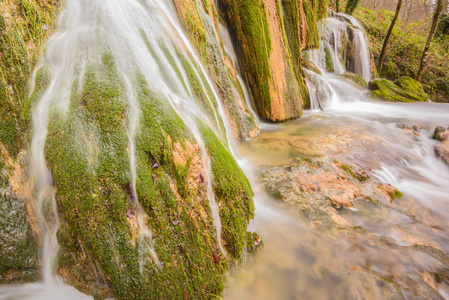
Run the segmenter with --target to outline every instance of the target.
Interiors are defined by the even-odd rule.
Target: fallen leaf
[[[353,271],[357,272],[361,270],[360,269],[358,266],[355,266],[349,265],[349,268]]]

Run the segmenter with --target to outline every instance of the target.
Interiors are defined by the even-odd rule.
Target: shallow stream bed
[[[308,111],[302,119],[280,124],[262,124],[262,134],[253,140],[240,143],[238,149],[243,165],[251,179],[256,193],[256,218],[251,228],[263,236],[264,244],[254,255],[250,255],[246,265],[238,273],[225,294],[226,299],[449,299],[449,237],[448,232],[449,216],[449,166],[436,156],[434,147],[438,142],[432,139],[435,127],[449,123],[449,105],[432,103],[418,104],[398,104],[374,102],[343,103],[323,111]],[[350,190],[349,202],[341,205],[335,202],[335,195],[343,196]],[[360,174],[365,174],[368,179],[355,180]],[[389,192],[397,189],[402,193]]]

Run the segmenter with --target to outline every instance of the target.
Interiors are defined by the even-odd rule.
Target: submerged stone
[[[445,141],[449,140],[449,126],[440,126],[436,127],[434,132],[433,139],[440,141]]]
[[[428,95],[424,91],[421,84],[415,80],[407,76],[404,76],[393,82],[383,78],[372,80],[374,81],[369,82],[369,89],[372,91],[368,94],[375,98],[388,101],[395,102],[428,102]]]

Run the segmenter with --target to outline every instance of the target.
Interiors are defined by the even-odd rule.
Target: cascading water
[[[49,41],[43,59],[38,68],[48,73],[49,83],[44,94],[36,105],[33,117],[33,136],[31,145],[32,169],[38,184],[37,194],[43,217],[43,266],[44,280],[48,287],[41,296],[34,294],[34,299],[41,297],[49,299],[51,293],[81,298],[81,296],[62,284],[54,273],[58,249],[56,234],[59,224],[51,172],[46,166],[45,147],[50,114],[65,118],[74,98],[74,93],[81,90],[86,83],[86,73],[90,66],[103,59],[105,51],[115,63],[125,90],[127,111],[127,125],[129,164],[129,192],[135,211],[129,212],[136,221],[139,232],[138,241],[141,260],[141,273],[144,265],[143,260],[151,260],[159,266],[158,256],[154,248],[154,243],[151,230],[148,225],[148,217],[139,201],[136,191],[136,136],[142,129],[139,124],[141,99],[137,98],[138,88],[135,78],[137,74],[141,74],[147,83],[151,91],[163,98],[167,99],[186,125],[199,147],[204,178],[207,188],[207,195],[215,229],[218,247],[223,255],[227,255],[221,241],[221,226],[219,210],[212,187],[212,165],[198,125],[198,120],[208,125],[215,133],[225,148],[230,149],[228,123],[223,107],[210,79],[195,51],[178,20],[173,4],[160,0],[131,1],[115,0],[105,2],[79,0],[67,2],[60,18],[59,30]],[[195,99],[195,94],[186,67],[192,71],[207,102],[201,106]],[[0,299],[8,299],[21,293],[36,289],[34,285],[24,287],[5,289]],[[209,112],[205,111],[204,106],[209,107]],[[85,131],[80,125],[79,131]]]
[[[448,125],[449,104],[423,103],[393,103],[371,102],[364,98],[364,91],[340,75],[348,71],[356,73],[367,80],[371,79],[369,51],[360,25],[353,17],[332,13],[324,24],[321,33],[320,49],[308,52],[311,60],[319,69],[321,73],[305,69],[312,110],[305,111],[301,119],[284,124],[270,126],[269,130],[263,130],[258,138],[240,145],[239,152],[248,175],[259,194],[255,196],[257,212],[253,228],[264,237],[265,245],[228,290],[225,299],[327,299],[335,298],[360,299],[415,299],[423,296],[434,299],[449,299],[449,286],[447,280],[433,279],[432,274],[438,274],[448,266],[444,259],[449,251],[448,227],[449,167],[435,153],[436,141],[431,138],[436,125]],[[319,180],[320,173],[325,172],[338,160],[359,166],[369,174],[374,182],[367,184],[370,193],[379,185],[392,185],[405,194],[400,199],[380,204],[368,197],[359,195],[351,208],[330,209],[329,219],[333,225],[328,224],[325,217],[328,206],[323,210],[316,210],[317,203],[303,195],[311,191],[326,190],[328,182]],[[279,207],[266,198],[274,198],[290,207],[290,212]],[[305,162],[296,167],[301,171],[312,165],[309,171],[296,176],[293,170],[300,159]],[[346,189],[333,182],[330,187],[343,194]],[[323,161],[312,161],[317,157],[328,157]],[[272,184],[270,175],[279,180]],[[348,59],[349,49],[353,58]],[[264,179],[265,185],[259,186]]]
[[[437,257],[449,252],[449,243],[447,231],[449,167],[434,155],[432,133],[435,125],[446,125],[449,106],[431,103],[417,104],[389,104],[364,101],[363,92],[334,73],[354,72],[367,80],[371,79],[369,51],[360,25],[354,18],[341,14],[332,14],[323,27],[320,50],[310,52],[311,59],[323,74],[306,70],[312,110],[306,111],[302,119],[281,124],[262,125],[262,137],[241,144],[239,165],[245,170],[254,188],[257,213],[253,228],[264,237],[266,245],[255,257],[255,262],[245,271],[249,276],[238,277],[225,295],[225,299],[297,299],[364,298],[383,299],[412,298],[418,285],[420,294],[435,298],[448,297],[449,288],[434,270],[445,270],[445,265]],[[59,224],[52,175],[46,164],[45,146],[51,114],[65,119],[72,103],[72,94],[88,83],[85,75],[90,66],[103,59],[105,51],[113,58],[125,90],[126,126],[129,173],[129,191],[139,232],[138,240],[141,274],[149,260],[161,269],[149,220],[137,194],[138,137],[142,130],[140,123],[142,101],[139,96],[134,74],[141,74],[152,91],[166,99],[185,123],[199,147],[202,169],[219,249],[226,255],[221,242],[221,225],[218,206],[212,187],[212,166],[198,123],[198,119],[207,124],[217,135],[224,146],[232,153],[229,125],[216,92],[193,48],[178,22],[173,6],[162,0],[134,1],[130,0],[90,1],[68,1],[61,17],[59,31],[50,39],[44,58],[38,68],[48,73],[49,84],[35,107],[31,148],[32,168],[36,183],[36,193],[41,212],[43,244],[43,271],[44,283],[0,288],[0,299],[80,299],[89,298],[66,285],[53,272],[58,249],[56,234]],[[266,197],[254,174],[254,166],[262,164],[286,164],[285,172],[291,172],[291,160],[304,155],[314,157],[331,156],[363,166],[376,182],[394,185],[406,194],[400,201],[378,205],[358,198],[353,208],[336,210],[330,207],[339,225],[326,236],[327,227],[314,230],[321,222],[298,222],[298,216],[278,206]],[[186,66],[191,68],[210,108],[209,112],[194,100],[195,92],[187,73]],[[237,59],[225,28],[221,26],[226,51],[233,61]],[[249,96],[243,80],[238,78],[248,104]],[[341,218],[351,221],[352,227],[347,227]],[[317,110],[326,107],[325,113]],[[87,128],[80,125],[81,132]],[[281,185],[287,181],[284,176]]]
[[[330,17],[320,22],[319,26],[320,30],[320,45],[319,49],[310,51],[310,57],[312,62],[320,69],[331,73],[340,74],[346,71],[354,73],[360,76],[367,81],[371,81],[371,59],[367,39],[362,26],[356,19],[351,16],[340,13],[331,12]]]
[[[322,74],[319,74],[313,70],[305,70],[310,98],[311,108],[315,110],[331,106],[337,105],[342,102],[356,102],[361,100],[357,89],[349,83],[341,80],[336,74],[343,74],[346,72],[354,73],[362,77],[366,81],[372,80],[371,67],[371,58],[366,36],[361,25],[356,19],[351,16],[340,13],[335,13],[331,11],[330,17],[320,22],[320,45],[319,49],[309,50],[308,53],[310,60],[319,70]]]

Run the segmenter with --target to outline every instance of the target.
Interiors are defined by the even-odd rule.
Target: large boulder
[[[393,82],[383,78],[379,78],[369,82],[369,89],[372,91],[368,94],[375,98],[388,101],[395,102],[424,102],[428,101],[428,95],[424,91],[420,83],[413,79],[407,76],[404,76]]]

